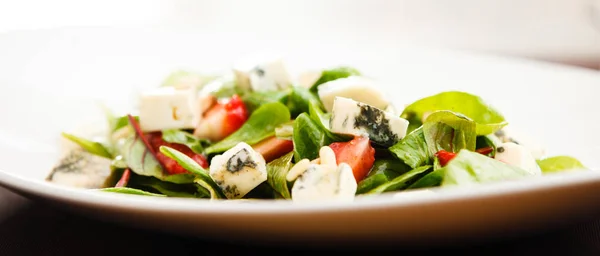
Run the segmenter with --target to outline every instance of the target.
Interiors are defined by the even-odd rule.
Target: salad
[[[97,137],[65,132],[61,136],[69,144],[60,160],[47,177],[50,182],[100,191],[164,197],[182,197],[216,199],[279,199],[299,202],[325,200],[351,201],[358,196],[441,187],[464,186],[512,180],[562,171],[585,169],[581,162],[571,156],[546,156],[543,149],[533,144],[521,143],[522,137],[513,136],[503,115],[477,95],[461,91],[444,91],[434,95],[428,95],[400,108],[393,105],[376,80],[347,65],[320,70],[307,71],[294,79],[281,58],[264,58],[234,66],[230,72],[211,76],[185,71],[178,71],[169,76],[161,85],[141,93],[135,107],[128,113],[118,114],[106,107],[107,129]]]

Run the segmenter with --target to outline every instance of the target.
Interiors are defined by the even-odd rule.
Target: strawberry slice
[[[329,145],[329,147],[335,152],[337,164],[344,163],[348,164],[352,168],[354,176],[357,182],[359,182],[365,178],[375,162],[375,149],[371,145],[368,137],[358,136],[347,142],[336,142]]]
[[[293,141],[291,140],[280,139],[274,136],[263,140],[252,146],[254,150],[262,155],[266,162],[269,162],[282,156],[292,151],[293,149]]]
[[[166,171],[170,174],[176,174],[187,173],[189,172],[185,169],[174,160],[170,158],[165,155],[159,150],[160,146],[167,146],[179,151],[191,158],[201,166],[204,168],[208,168],[209,166],[207,159],[202,155],[194,153],[190,148],[183,144],[171,143],[167,142],[162,139],[162,132],[153,132],[151,133],[147,133],[146,136],[152,148],[156,153],[156,157]]]
[[[246,106],[238,95],[233,95],[230,99],[214,104],[204,115],[203,119],[194,132],[194,135],[200,138],[205,138],[215,142],[223,139],[239,129],[248,118],[248,112]]]
[[[453,159],[456,155],[456,153],[450,152],[443,150],[439,150],[435,155],[435,157],[437,157],[441,166],[446,166],[449,161]]]

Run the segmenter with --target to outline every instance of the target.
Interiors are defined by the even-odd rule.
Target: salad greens
[[[322,71],[321,75],[317,81],[311,86],[310,91],[313,92],[317,92],[318,88],[318,86],[324,83],[335,80],[341,78],[345,78],[353,75],[358,76],[362,74],[356,69],[348,66],[338,66],[340,67],[336,67]]]
[[[291,197],[286,177],[290,169],[292,164],[293,152],[291,152],[279,158],[272,161],[266,165],[268,177],[267,182],[282,198],[286,199],[290,199]]]
[[[276,127],[289,121],[291,117],[290,116],[289,109],[284,105],[278,102],[274,102],[270,103],[267,103],[261,106],[253,112],[245,123],[235,132],[224,139],[206,148],[204,153],[210,154],[223,152],[233,147],[240,142],[245,142],[249,144],[254,144],[266,138],[274,135],[274,130]]]
[[[66,133],[62,133],[62,136],[77,144],[81,147],[88,152],[93,154],[99,156],[107,158],[112,159],[112,155],[109,151],[106,146],[101,143],[102,142],[93,141],[73,135],[73,134]]]
[[[515,179],[530,176],[528,172],[518,167],[498,161],[478,153],[463,149],[456,156],[456,158],[449,162],[448,165],[441,169],[444,174],[444,178],[442,182],[442,186],[455,185],[465,185],[479,183],[489,183],[487,182]]]
[[[378,109],[364,102],[355,102],[327,111],[318,93],[319,85],[338,79],[363,75],[356,69],[345,65],[323,70],[317,80],[306,87],[295,85],[279,62],[267,62],[247,70],[236,70],[234,75],[213,76],[186,71],[173,72],[159,87],[167,92],[156,92],[153,97],[140,98],[139,108],[133,111],[144,115],[116,115],[108,108],[104,108],[108,126],[105,140],[91,139],[64,132],[62,137],[75,143],[89,155],[100,156],[99,166],[90,166],[91,159],[84,155],[67,154],[51,172],[69,176],[79,172],[72,170],[84,165],[87,171],[110,169],[110,174],[101,183],[105,187],[92,187],[100,191],[148,196],[219,200],[230,199],[273,199],[298,201],[325,199],[345,200],[360,196],[419,189],[445,188],[514,180],[560,172],[587,170],[579,160],[570,156],[553,156],[535,159],[527,146],[504,141],[496,135],[509,124],[503,115],[479,96],[463,91],[447,91],[421,98],[407,105],[400,114],[390,112],[395,108],[391,103],[374,100],[373,104],[388,105],[385,109]],[[373,131],[396,138],[389,146],[370,141]],[[348,89],[343,96],[354,101],[353,91]],[[370,120],[367,124],[355,121],[366,117]],[[57,175],[50,175],[48,181],[65,182],[51,179]],[[99,179],[94,174],[89,179]]]
[[[544,158],[546,159],[536,160],[541,169],[543,173],[548,173],[566,171],[585,169],[585,166],[577,159],[570,156],[553,156],[555,157]]]
[[[448,91],[420,99],[409,105],[403,111],[401,116],[410,121],[410,125],[409,130],[418,128],[421,124],[425,116],[440,110],[446,110],[460,113],[474,121],[477,125],[476,130],[478,135],[485,135],[490,134],[500,129],[508,124],[502,115],[494,108],[486,103],[479,97],[465,92],[453,91]]]

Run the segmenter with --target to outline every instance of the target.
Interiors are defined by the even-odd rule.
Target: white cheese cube
[[[511,165],[521,168],[533,175],[541,175],[541,170],[535,159],[527,148],[512,142],[506,142],[497,147],[497,152],[494,158],[505,163]]]
[[[312,87],[321,77],[323,72],[322,70],[307,70],[309,71],[302,72],[298,77],[297,82],[298,86],[308,88]]]
[[[215,182],[221,187],[227,198],[232,199],[242,198],[249,192],[262,183],[267,180],[266,164],[262,155],[254,151],[252,147],[242,141],[237,145],[220,155],[214,156],[210,165],[210,175]]]
[[[173,87],[159,87],[142,93],[139,108],[139,116],[141,129],[145,132],[160,131],[166,129],[189,129],[194,128],[198,121],[199,116],[197,113],[198,109],[196,92],[192,89],[177,89]]]
[[[507,126],[502,129],[496,132],[495,135],[503,142],[513,142],[522,146],[526,147],[532,154],[535,159],[542,159],[545,155],[545,149],[540,143],[518,131],[514,130],[511,126]]]
[[[332,113],[330,120],[330,128],[332,132],[337,133],[359,136],[367,134],[371,140],[381,145],[390,146],[396,143],[405,136],[409,123],[407,120],[391,114],[372,106],[343,97],[336,97],[334,101]]]
[[[291,77],[283,60],[277,57],[267,56],[269,57],[254,58],[250,58],[235,65],[233,69],[239,86],[256,91],[282,90],[292,86]]]
[[[357,76],[351,76],[349,77],[336,79],[319,85],[318,90],[318,94],[325,108],[329,112],[331,112],[333,108],[333,103],[336,97],[342,97],[352,99],[375,107],[381,109],[385,109],[389,104],[389,102],[380,90],[374,80],[365,77]]]
[[[342,163],[336,167],[329,165],[310,164],[307,169],[295,182],[292,188],[291,194],[293,202],[304,202],[330,200],[343,201],[353,201],[357,188],[357,184],[350,166],[345,163]]]

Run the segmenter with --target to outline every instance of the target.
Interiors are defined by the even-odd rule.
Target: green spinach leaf
[[[293,132],[294,120],[287,122],[280,125],[275,128],[275,136],[280,139],[292,140]]]
[[[344,78],[355,75],[361,75],[361,73],[356,69],[351,67],[345,66],[337,66],[339,67],[334,67],[329,69],[323,70],[321,75],[319,79],[311,86],[310,91],[314,93],[318,92],[318,86],[324,83],[341,78]]]
[[[399,160],[391,159],[376,159],[374,164],[366,178],[359,182],[356,194],[362,194],[367,192],[385,183],[410,170],[410,167]]]
[[[548,173],[565,171],[578,170],[586,169],[586,167],[577,159],[573,157],[569,156],[553,156],[545,159],[537,160],[537,162],[541,169],[543,173]]]
[[[240,142],[245,142],[250,145],[252,145],[274,135],[276,127],[282,124],[290,121],[290,114],[288,108],[280,102],[272,102],[261,106],[253,112],[245,123],[235,132],[224,139],[206,148],[204,153],[210,154],[223,152],[235,146]]]
[[[245,94],[241,97],[249,112],[251,113],[262,105],[268,103],[279,102],[283,104],[286,104],[290,96],[291,90],[274,90],[272,91],[255,91],[249,92]]]
[[[128,187],[130,187],[144,190],[145,191],[155,191],[166,196],[171,197],[199,198],[210,198],[210,192],[196,183],[184,184],[179,184],[168,182],[162,181],[156,178],[146,176],[132,175],[130,179]]]
[[[293,151],[283,156],[268,163],[266,167],[267,167],[267,171],[268,177],[267,181],[270,186],[285,199],[290,199],[291,197],[286,177],[292,165]]]
[[[367,194],[377,194],[385,192],[403,190],[409,186],[415,181],[422,177],[426,174],[432,169],[432,165],[427,165],[418,167],[398,176],[391,180],[367,192]]]
[[[415,189],[432,187],[436,187],[440,186],[445,176],[444,169],[437,169],[436,171],[434,167],[434,171],[431,172],[416,181],[406,189]]]
[[[226,198],[221,189],[214,181],[210,176],[208,172],[192,159],[186,155],[172,148],[165,146],[161,146],[159,151],[166,156],[174,160],[185,169],[198,177],[193,181],[199,184],[209,191],[212,199]]]
[[[414,168],[425,165],[431,165],[433,156],[430,152],[427,146],[422,126],[410,133],[402,139],[397,143],[389,148],[390,153],[391,153],[406,164],[412,168]]]
[[[288,101],[287,100],[287,105],[290,110],[292,117],[295,117],[304,112],[309,112],[309,108],[313,105],[313,107],[320,109],[322,107],[322,103],[316,94],[311,93],[307,88],[297,86],[293,86],[291,90]]]
[[[524,170],[515,166],[509,165],[497,160],[478,153],[463,149],[444,167],[438,170],[443,170],[444,174],[444,179],[441,185],[443,186],[464,185],[493,182],[507,180],[512,180],[530,176],[531,174]]]
[[[475,150],[476,142],[476,124],[468,118],[460,114],[454,113],[450,111],[435,111],[428,117],[423,125],[423,132],[428,149],[431,156],[435,155],[438,151],[443,150],[450,152],[457,152],[462,149]]]
[[[159,194],[148,192],[143,190],[126,187],[112,187],[110,188],[106,188],[98,189],[99,191],[108,192],[118,193],[129,194],[138,195],[149,196],[166,197],[166,195]]]
[[[477,135],[484,135],[491,134],[507,125],[504,116],[493,107],[487,104],[479,97],[465,92],[455,91],[447,91],[418,100],[406,107],[401,116],[411,122],[411,128],[416,129],[425,115],[441,110],[446,110],[462,114],[473,120],[477,124],[476,131]]]
[[[72,134],[62,132],[62,136],[77,144],[86,151],[92,154],[103,157],[111,159],[114,157],[112,155],[106,146],[100,142],[94,141],[93,141],[76,136]]]
[[[210,143],[206,140],[201,140],[195,137],[191,134],[187,132],[181,130],[175,129],[171,129],[167,130],[162,130],[162,137],[166,142],[173,143],[182,144],[188,146],[194,153],[199,154],[203,154],[204,147]]]
[[[132,116],[129,116],[129,122],[135,133],[131,136],[127,138],[123,144],[122,156],[130,170],[136,174],[144,176],[151,176],[161,180],[180,184],[185,183],[193,183],[195,176],[191,174],[182,174],[172,175],[166,172],[161,164],[156,157],[156,153],[149,144],[144,134],[142,133],[138,123]]]

